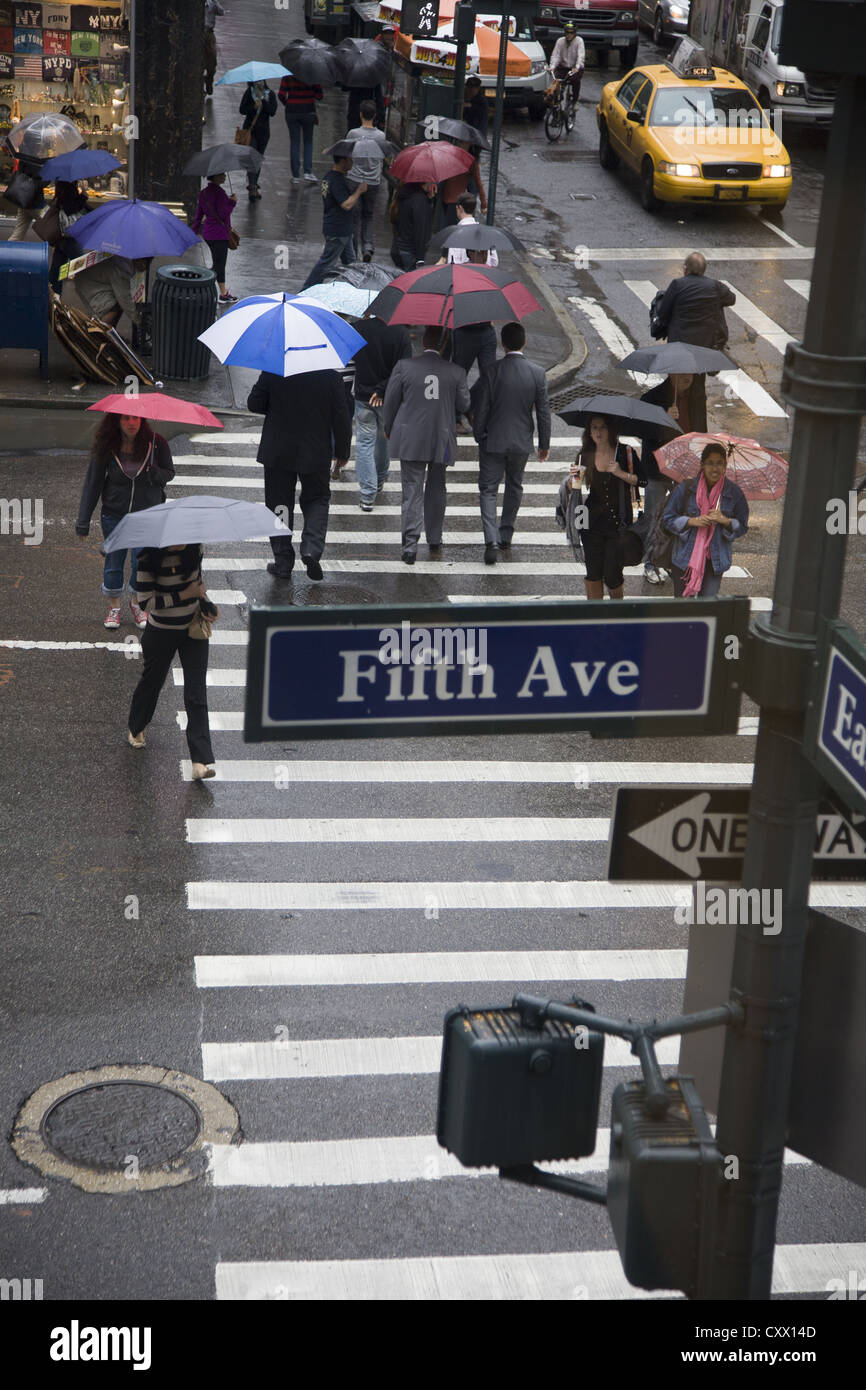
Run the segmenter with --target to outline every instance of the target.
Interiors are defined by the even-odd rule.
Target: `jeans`
[[[147,727],[153,718],[158,700],[175,655],[179,656],[183,671],[184,704],[187,715],[186,737],[192,762],[211,764],[214,758],[210,735],[206,682],[209,641],[191,638],[186,627],[178,630],[160,629],[149,623],[140,637],[144,665],[141,676],[132,697],[128,725],[130,731],[136,736]]]
[[[326,238],[321,255],[305,281],[301,289],[306,289],[323,281],[328,270],[339,260],[346,265],[352,264],[354,258],[353,251],[353,237],[351,233],[345,236]]]
[[[297,114],[290,114],[287,110],[286,119],[290,140],[290,158],[292,174],[295,178],[300,177],[300,158],[301,138],[303,133],[303,151],[304,173],[312,173],[313,134],[315,115],[313,111]]]
[[[711,561],[708,555],[701,588],[697,597],[704,598],[715,598],[718,594],[723,576],[714,572]],[[672,570],[675,597],[680,598],[684,596],[683,592],[687,582],[687,571],[673,565]]]
[[[389,451],[382,424],[382,407],[373,407],[356,400],[354,404],[354,417],[356,448],[355,453],[355,465],[362,501],[373,502],[377,491],[384,483],[389,473],[390,463]]]
[[[379,185],[370,186],[360,197],[353,210],[355,256],[356,260],[361,260],[366,252],[372,254],[374,249],[373,226],[374,215]]]
[[[120,549],[106,553],[105,559],[102,588],[103,594],[117,600],[124,594],[124,573],[127,550]],[[130,576],[127,592],[134,596],[136,592],[135,584],[140,548],[131,550],[130,561]],[[107,539],[122,518],[102,511],[100,521],[104,538]]]

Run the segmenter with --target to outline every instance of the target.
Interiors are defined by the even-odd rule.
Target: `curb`
[[[539,298],[543,300],[547,308],[556,319],[567,341],[573,344],[571,350],[564,360],[546,372],[549,395],[553,393],[565,379],[580,368],[588,357],[588,348],[585,340],[566,311],[553,295],[548,285],[527,254],[518,252],[515,258],[521,263],[524,273],[531,281]]]

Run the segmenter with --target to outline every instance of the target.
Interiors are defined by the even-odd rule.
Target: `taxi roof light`
[[[689,80],[701,80],[716,81],[716,74],[704,49],[691,38],[681,37],[673,49],[665,65],[679,77]]]

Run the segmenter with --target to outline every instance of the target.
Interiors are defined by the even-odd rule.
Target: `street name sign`
[[[866,813],[866,651],[849,627],[839,620],[824,624],[816,655],[817,672],[804,739],[804,753],[827,783],[841,794],[847,803]]]
[[[521,603],[506,606],[483,604],[251,609],[250,617],[244,737],[249,742],[339,737],[414,736],[590,729],[594,732],[701,734],[735,732],[740,702],[739,660],[749,621],[748,598],[714,600]]]
[[[740,883],[748,822],[750,791],[748,787],[701,789],[682,787],[622,787],[617,790],[609,840],[608,880],[621,882],[650,881],[708,881]],[[842,812],[827,800],[819,804],[812,878],[818,881],[866,880],[866,816]]]

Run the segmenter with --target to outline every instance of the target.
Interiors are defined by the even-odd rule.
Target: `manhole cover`
[[[52,1151],[68,1161],[103,1170],[121,1171],[133,1157],[140,1169],[156,1168],[179,1156],[195,1142],[201,1127],[201,1116],[193,1104],[176,1092],[144,1082],[115,1082],[80,1089],[59,1100],[46,1114],[42,1124],[43,1139]]]

